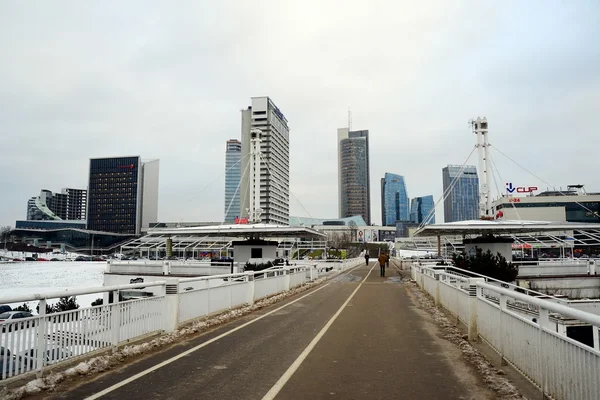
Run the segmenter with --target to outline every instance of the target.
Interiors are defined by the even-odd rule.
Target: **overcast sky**
[[[171,1],[72,1],[1,1],[0,11],[0,225],[14,225],[16,219],[26,219],[26,200],[43,189],[58,191],[64,187],[86,188],[89,157],[132,155],[160,159],[159,221],[211,221],[223,219],[225,141],[240,136],[240,110],[250,104],[250,97],[269,95],[289,120],[291,190],[313,217],[337,217],[337,182],[336,129],[347,125],[348,107],[353,111],[353,128],[370,130],[372,220],[381,223],[380,179],[387,171],[405,176],[410,197],[432,194],[437,202],[442,193],[442,168],[448,164],[462,164],[476,142],[467,122],[476,116],[487,116],[490,126],[490,143],[556,188],[583,182],[589,191],[600,191],[598,176],[600,92],[600,9],[599,1],[363,1]],[[547,186],[495,151],[500,191],[505,184]],[[291,198],[291,215],[307,216],[301,206]]]

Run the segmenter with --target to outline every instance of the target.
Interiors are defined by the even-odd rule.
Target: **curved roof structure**
[[[582,230],[596,230],[600,229],[600,224],[588,223],[557,222],[539,221],[499,220],[469,220],[440,224],[436,224],[426,225],[420,228],[415,232],[415,236],[469,235],[486,234],[512,234],[538,232],[552,232]]]

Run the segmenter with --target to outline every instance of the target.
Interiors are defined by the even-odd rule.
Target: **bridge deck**
[[[491,399],[495,396],[483,387],[470,366],[466,365],[457,349],[440,337],[430,318],[413,304],[403,287],[393,266],[388,269],[386,278],[379,277],[379,267],[372,263],[344,273],[318,288],[247,316],[182,343],[148,355],[134,363],[126,365],[49,398],[97,398],[102,393],[101,399],[306,399],[336,398],[345,399]],[[241,328],[201,347],[197,347],[235,328]],[[267,314],[264,318],[242,327],[247,323]],[[171,359],[187,351],[186,355],[175,360]],[[149,371],[161,363],[165,364]]]

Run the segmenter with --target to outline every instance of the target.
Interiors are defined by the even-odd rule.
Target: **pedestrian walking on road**
[[[386,268],[389,268],[390,257],[388,253],[385,253],[386,259]]]
[[[364,255],[366,264],[368,267],[369,261],[369,254],[367,249],[365,252],[365,257]]]
[[[387,257],[385,253],[383,251],[379,256],[378,261],[380,265],[380,275],[381,277],[385,277],[385,268]]]

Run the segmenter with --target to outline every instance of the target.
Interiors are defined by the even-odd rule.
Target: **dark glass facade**
[[[227,141],[226,148],[226,156],[225,189],[225,199],[224,212],[225,216],[224,221],[227,223],[234,223],[236,217],[240,217],[240,197],[241,163],[242,145],[240,141],[233,139]]]
[[[381,179],[381,195],[382,203],[381,207],[382,211],[382,224],[385,226],[395,226],[396,221],[409,221],[409,200],[404,177],[399,175],[389,173],[385,173],[385,177]]]
[[[434,200],[432,195],[427,196],[417,197],[411,200],[411,208],[410,221],[417,223],[434,224],[435,222]]]
[[[134,235],[124,235],[99,232],[92,232],[80,229],[61,229],[38,231],[40,230],[14,229],[10,234],[19,241],[33,243],[37,240],[40,243],[50,242],[54,248],[63,243],[70,250],[87,252],[92,249],[96,252],[110,249],[114,250],[116,246],[134,238]]]
[[[88,230],[128,234],[139,234],[141,208],[140,203],[140,188],[141,167],[140,156],[136,157],[126,157],[95,159],[90,159],[90,167],[88,197]]]
[[[443,188],[446,196],[444,200],[444,214],[445,222],[451,222],[469,220],[474,220],[479,218],[479,183],[476,166],[466,166],[461,174],[461,166],[449,166],[443,168]],[[454,187],[451,183],[456,180]]]
[[[341,140],[339,144],[340,169],[340,188],[341,192],[340,203],[340,218],[352,217],[358,215],[362,216],[366,223],[370,226],[370,183],[369,160],[369,133],[367,129],[360,131],[352,131],[348,132],[348,137]]]

